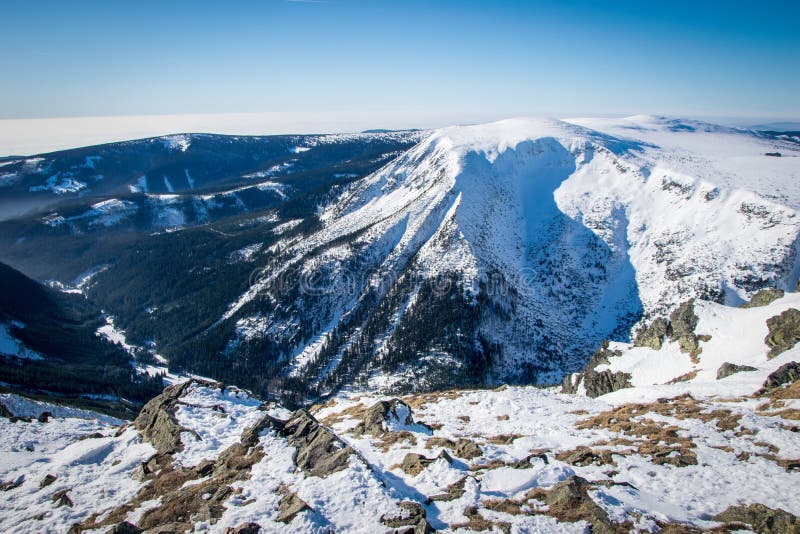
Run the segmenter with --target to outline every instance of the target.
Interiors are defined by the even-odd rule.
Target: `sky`
[[[306,127],[426,127],[527,115],[564,116],[654,114],[747,121],[800,120],[800,2],[786,1],[531,1],[239,0],[216,1],[2,0],[0,14],[4,23],[0,38],[0,130],[36,127],[44,122],[2,120],[76,117],[214,115],[245,118],[245,114],[280,115],[288,122],[278,125],[292,130],[291,113]],[[305,120],[316,115],[328,119],[316,123]],[[346,118],[362,116],[368,124]]]

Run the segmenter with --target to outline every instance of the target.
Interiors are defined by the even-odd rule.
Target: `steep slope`
[[[581,367],[602,339],[626,340],[638,320],[664,314],[692,296],[728,303],[743,302],[754,290],[771,286],[790,287],[797,278],[798,194],[796,190],[800,146],[745,131],[651,117],[629,118],[621,131],[601,122],[596,130],[563,121],[524,119],[440,130],[374,174],[356,182],[320,213],[321,230],[283,240],[271,248],[274,256],[214,328],[235,323],[235,333],[219,351],[224,354],[268,354],[271,368],[288,366],[288,376],[326,391],[342,384],[366,381],[373,386],[422,389],[458,384],[513,380],[549,382]],[[220,369],[178,354],[175,363],[218,373]],[[789,157],[778,158],[764,155],[778,149]]]

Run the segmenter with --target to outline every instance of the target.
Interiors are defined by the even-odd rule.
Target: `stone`
[[[106,534],[140,534],[144,531],[136,526],[126,521],[124,521],[116,525],[106,532]]]
[[[667,336],[669,325],[665,318],[657,318],[648,326],[639,330],[634,340],[634,346],[641,347],[649,347],[655,350],[661,350],[664,338]]]
[[[445,459],[448,463],[452,463],[453,461],[452,457],[443,449],[438,456],[434,458],[428,458],[423,455],[415,453],[407,453],[402,462],[400,468],[406,473],[412,476],[416,476],[424,470],[429,465],[435,462],[439,459]]]
[[[38,422],[42,423],[46,423],[50,420],[49,419],[53,417],[52,413],[48,411],[42,411],[37,418]]]
[[[56,476],[51,474],[47,474],[42,480],[39,485],[40,489],[48,486],[52,484],[57,478]]]
[[[387,423],[393,420],[398,421],[400,424],[408,426],[414,424],[412,412],[411,408],[399,399],[395,399],[380,401],[375,404],[366,410],[361,422],[354,428],[354,432],[358,434],[367,434],[375,436],[379,436],[388,430]]]
[[[311,509],[307,503],[306,503],[290,490],[288,486],[281,484],[275,492],[281,497],[278,507],[279,514],[276,521],[288,524],[302,511]]]
[[[71,499],[68,494],[69,490],[65,489],[56,492],[51,498],[52,502],[56,504],[57,507],[65,506],[72,507],[73,503]]]
[[[719,368],[716,375],[716,379],[719,380],[740,372],[746,372],[757,371],[757,369],[751,366],[745,365],[739,365],[725,362]]]
[[[755,532],[766,534],[795,534],[800,533],[800,522],[796,516],[781,509],[772,509],[762,504],[758,503],[749,505],[735,505],[716,515],[713,519],[719,522],[750,525]]]
[[[762,289],[753,294],[749,302],[745,303],[740,306],[742,308],[753,308],[766,306],[785,295],[783,290],[772,288],[770,289]]]
[[[395,529],[392,533],[403,534],[427,534],[434,531],[426,519],[426,512],[423,506],[416,502],[412,501],[404,501],[399,503],[400,513],[394,516],[390,516],[386,514],[381,517],[381,522],[390,528]]]
[[[762,387],[761,394],[782,386],[785,384],[790,384],[800,379],[800,363],[793,361],[785,364],[770,374],[765,381]]]
[[[791,348],[800,340],[800,311],[793,308],[786,310],[779,315],[771,317],[767,321],[769,332],[765,339],[765,343],[770,349],[768,354],[768,358],[773,358]]]
[[[178,423],[174,415],[178,400],[194,381],[189,381],[169,386],[159,395],[150,400],[142,409],[133,424],[142,435],[144,439],[152,444],[159,453],[170,453],[182,450],[181,433],[190,431]]]

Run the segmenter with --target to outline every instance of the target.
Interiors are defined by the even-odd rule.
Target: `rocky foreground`
[[[0,424],[0,530],[11,532],[385,532],[635,532],[798,532],[800,465],[800,346],[800,293],[758,294],[746,307],[732,308],[694,300],[643,329],[632,344],[605,344],[582,374],[569,377],[562,388],[504,387],[491,390],[456,390],[399,397],[343,393],[324,404],[295,412],[257,399],[237,388],[196,380],[170,385],[128,423],[3,395]]]

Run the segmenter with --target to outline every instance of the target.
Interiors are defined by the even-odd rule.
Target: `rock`
[[[46,423],[50,420],[49,419],[53,417],[52,413],[48,411],[42,411],[37,418],[38,422],[42,423]]]
[[[762,504],[756,504],[731,506],[713,518],[716,521],[727,523],[739,523],[751,526],[755,532],[766,534],[795,534],[800,533],[800,520],[792,514],[781,509],[772,509]]]
[[[610,363],[610,358],[621,355],[621,351],[610,351],[608,341],[604,341],[600,349],[596,351],[581,374],[577,377],[573,375],[566,377],[561,389],[565,393],[576,393],[581,383],[583,384],[587,395],[594,398],[624,388],[631,387],[630,379],[632,375],[622,372],[612,372],[608,370],[597,372],[596,367]]]
[[[278,507],[279,514],[276,521],[288,524],[300,513],[305,510],[310,510],[311,508],[285,485],[281,483],[276,492],[281,498]]]
[[[451,439],[438,437],[435,437],[428,440],[425,445],[426,449],[430,449],[436,447],[444,447],[450,449],[456,457],[467,459],[473,459],[482,455],[484,451],[473,441],[466,438],[459,438],[455,441]]]
[[[765,339],[765,343],[771,349],[768,354],[768,358],[773,358],[791,348],[800,340],[800,310],[791,308],[786,310],[779,315],[771,317],[767,321],[769,333]]]
[[[694,335],[697,324],[699,319],[694,312],[694,299],[691,299],[679,305],[672,313],[669,321],[668,334],[671,341],[678,341],[683,335]]]
[[[361,421],[353,430],[358,434],[367,434],[375,436],[380,435],[389,430],[387,423],[393,420],[397,421],[401,424],[406,426],[414,424],[411,408],[399,399],[395,398],[388,401],[380,401],[369,408],[365,413]]]
[[[546,514],[556,518],[560,521],[573,523],[582,520],[587,521],[595,534],[622,532],[629,532],[623,525],[618,525],[613,523],[606,512],[589,496],[588,491],[595,488],[588,481],[578,476],[572,476],[555,485],[549,490],[534,489],[526,496],[543,500],[548,506]]]
[[[159,395],[149,401],[142,409],[139,414],[133,422],[134,426],[139,430],[145,440],[151,443],[159,453],[170,453],[182,450],[181,433],[191,431],[178,424],[175,415],[178,400],[195,381],[189,381],[169,386]]]
[[[720,366],[717,372],[716,379],[719,380],[740,372],[746,372],[757,371],[757,369],[753,367],[746,365],[739,365],[726,362]]]
[[[422,455],[415,453],[407,453],[402,462],[401,469],[406,473],[412,476],[416,476],[424,470],[429,465],[435,462],[439,459],[445,459],[448,463],[452,463],[453,461],[452,457],[443,449],[438,456],[434,458],[428,458]]]
[[[639,330],[634,340],[634,346],[641,347],[649,347],[655,350],[660,350],[662,346],[664,338],[667,336],[669,324],[664,318],[656,318],[649,326]]]
[[[262,528],[259,524],[252,522],[247,523],[243,523],[235,527],[228,527],[224,532],[224,534],[257,534],[261,532]]]
[[[742,308],[753,308],[766,306],[785,295],[783,290],[773,288],[771,289],[765,289],[757,291],[751,298],[749,302],[745,303],[740,306]]]
[[[768,376],[763,385],[761,391],[762,394],[776,388],[780,387],[785,384],[790,384],[800,379],[800,363],[793,361],[794,362],[789,362],[780,367],[769,375]]]
[[[140,534],[144,531],[136,526],[126,521],[124,521],[116,525],[106,532],[106,534]]]
[[[394,516],[382,515],[381,522],[390,528],[395,529],[392,533],[401,534],[427,534],[434,531],[426,519],[426,512],[423,506],[416,502],[412,501],[404,501],[399,503],[400,515]]]
[[[14,489],[22,485],[25,480],[24,474],[11,481],[6,481],[0,482],[0,491],[9,491]]]
[[[292,413],[291,417],[284,423],[273,419],[271,423],[277,427],[280,434],[287,438],[288,442],[297,448],[295,463],[302,470],[308,474],[315,476],[324,477],[347,467],[350,456],[357,453],[323,426],[310,414],[305,410],[301,409]]]
[[[48,486],[52,484],[57,478],[56,476],[51,474],[47,474],[42,480],[39,485],[40,489]]]
[[[224,534],[257,534],[262,531],[262,527],[258,524],[253,522],[243,523],[235,527],[228,527],[224,532]]]
[[[69,490],[65,489],[56,492],[51,498],[52,502],[56,504],[57,507],[65,506],[72,507],[73,503],[71,499],[68,494]]]
[[[12,412],[4,405],[0,402],[0,417],[6,418],[10,419],[14,417]]]

